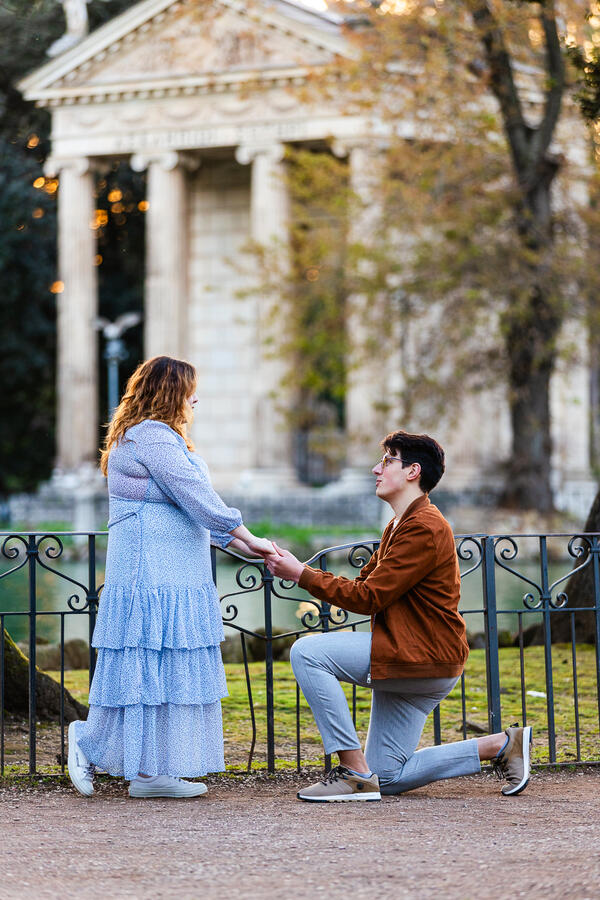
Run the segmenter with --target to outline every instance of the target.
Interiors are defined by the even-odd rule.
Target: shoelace
[[[493,759],[492,762],[493,773],[497,776],[498,780],[502,780],[507,777],[508,763],[505,757],[505,751],[504,749],[500,756]],[[518,728],[520,723],[515,722],[510,726],[513,728]]]
[[[334,783],[340,780],[345,780],[345,776],[342,771],[341,767],[337,766],[330,770],[322,781],[321,783],[325,785]]]
[[[83,764],[80,760],[80,754],[76,751],[75,757],[77,766],[83,769],[84,773],[83,777],[86,779],[92,780],[95,773],[95,764],[89,763]]]
[[[504,757],[504,753],[501,757],[496,760],[492,760],[492,765],[493,771],[496,776],[499,780],[503,780],[506,776],[507,764],[503,757]]]

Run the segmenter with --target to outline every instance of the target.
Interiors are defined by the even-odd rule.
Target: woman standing
[[[194,450],[186,432],[195,402],[196,372],[189,363],[161,355],[140,365],[131,377],[108,432],[100,465],[108,480],[110,510],[106,576],[93,641],[99,653],[90,693],[88,720],[69,725],[69,774],[76,789],[86,796],[92,795],[94,767],[130,780],[130,797],[193,797],[206,792],[206,785],[183,781],[181,776],[194,777],[225,769],[220,701],[227,693],[219,645],[224,637],[219,602],[211,571],[210,544],[231,545],[249,554],[267,556],[275,551],[270,541],[253,536],[243,525],[239,510],[227,507],[211,487],[207,466]]]

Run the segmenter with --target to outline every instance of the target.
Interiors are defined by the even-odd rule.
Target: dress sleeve
[[[207,475],[190,461],[180,444],[175,440],[135,441],[134,457],[147,469],[150,475],[164,493],[194,522],[210,531],[212,542],[224,547],[234,538],[229,532],[242,524],[242,517],[238,509],[228,507],[214,490]]]
[[[234,540],[234,536],[229,532],[217,532],[212,529],[210,531],[210,544],[224,549]]]

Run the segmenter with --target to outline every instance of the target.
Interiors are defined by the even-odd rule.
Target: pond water
[[[86,592],[37,565],[36,570],[37,594],[37,632],[40,638],[53,644],[60,639],[60,612],[64,613],[65,641],[76,637],[88,640],[89,623],[87,614],[70,610],[67,599],[76,593],[83,600]],[[224,555],[218,553],[217,583],[220,596],[231,595],[222,601],[223,616],[227,619],[233,615],[233,605],[237,610],[234,624],[249,630],[256,630],[264,625],[264,604],[262,590],[244,591],[236,581],[237,566],[230,563]],[[523,611],[523,628],[540,620],[540,613],[528,611],[523,603],[523,595],[530,587],[511,573],[496,567],[498,622],[498,629],[516,633],[518,626],[516,611]],[[16,612],[20,615],[6,615],[3,622],[16,641],[26,641],[28,637],[28,573],[25,567],[0,580],[0,613]],[[272,597],[273,628],[287,631],[302,629],[301,617],[313,607],[307,592],[296,587],[282,591],[283,598]],[[470,633],[482,632],[484,628],[481,569],[468,574],[463,580],[461,606]],[[88,577],[88,561],[62,560],[44,560],[57,571],[81,584],[86,584]],[[526,558],[509,564],[527,578],[540,584],[539,562]],[[348,564],[344,553],[329,560],[331,571],[353,577],[358,572]],[[549,568],[550,582],[569,572],[574,562],[565,554],[564,561],[552,563]],[[98,547],[97,583],[102,584],[104,576],[102,545]],[[0,575],[19,562],[2,560],[0,564]],[[251,565],[241,574],[247,576],[258,571]],[[349,621],[357,621],[360,617],[351,615]],[[232,634],[234,630],[226,626],[226,633]]]

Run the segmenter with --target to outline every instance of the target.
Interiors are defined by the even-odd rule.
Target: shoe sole
[[[160,789],[151,790],[150,786],[143,789],[130,787],[129,792],[130,797],[138,799],[166,798],[173,799],[190,799],[201,796],[207,793],[207,789],[206,785],[198,785],[198,789],[189,793],[170,792],[164,788]]]
[[[528,783],[530,776],[530,749],[532,742],[532,729],[529,725],[523,728],[523,759],[524,771],[522,780],[516,787],[507,790],[502,789],[501,793],[505,796],[515,796],[524,790]]]
[[[361,794],[359,793],[326,797],[302,796],[300,792],[297,792],[297,799],[308,802],[340,802],[365,801],[381,801],[381,794],[378,792],[373,792]]]
[[[75,730],[76,722],[71,722],[68,729],[68,760],[67,764],[68,772],[71,781],[76,790],[82,795],[88,797],[93,795],[93,785],[86,781],[79,780],[73,773],[77,769],[75,753],[75,746],[76,742]]]

